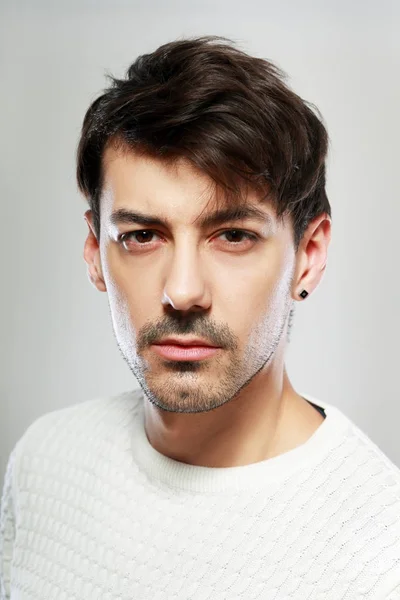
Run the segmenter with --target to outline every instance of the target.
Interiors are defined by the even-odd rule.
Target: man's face
[[[295,265],[295,255],[290,224],[277,222],[272,207],[259,201],[255,192],[249,192],[245,203],[264,211],[264,220],[249,218],[215,224],[201,225],[200,220],[215,211],[210,194],[215,193],[211,180],[183,159],[171,167],[158,160],[132,153],[122,153],[108,147],[104,157],[104,182],[101,203],[101,232],[98,259],[107,291],[114,332],[119,349],[150,401],[165,410],[176,412],[202,412],[218,407],[235,397],[260,371],[265,372],[270,367],[275,351],[285,343],[287,320],[292,303],[291,283]],[[164,337],[199,337],[220,348],[211,357],[202,360],[178,361],[164,358],[156,352],[153,345]],[[111,219],[114,212],[122,209],[154,216],[162,220],[166,225],[122,222]],[[232,208],[232,203],[218,208]],[[246,232],[255,238],[247,238]]]

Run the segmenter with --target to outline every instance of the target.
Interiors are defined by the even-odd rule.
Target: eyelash
[[[254,242],[257,242],[259,238],[254,234],[252,234],[244,230],[235,228],[233,229],[228,229],[223,231],[218,235],[222,235],[228,233],[234,232],[238,232],[242,235],[247,239]],[[118,239],[118,242],[122,245],[126,240],[130,236],[136,234],[145,232],[153,234],[158,232],[154,230],[148,229],[141,230],[135,230],[121,234]],[[242,242],[226,242],[232,246],[239,246]],[[151,241],[147,243],[137,244],[139,246],[143,246],[150,245]]]

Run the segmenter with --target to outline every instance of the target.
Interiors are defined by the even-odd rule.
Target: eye
[[[235,245],[241,244],[241,240],[236,238],[245,238],[246,240],[255,241],[258,239],[256,235],[250,233],[240,229],[232,229],[230,230],[224,230],[226,231],[220,233],[220,237],[222,235],[227,235],[227,236],[232,238],[233,236],[233,241],[228,241],[228,244]]]
[[[159,236],[154,230],[135,230],[124,233],[119,236],[118,240],[121,245],[132,240],[136,242],[135,246],[145,246],[150,244],[153,240],[154,235]],[[226,236],[232,240],[226,240],[227,246],[240,246],[243,240],[254,242],[258,242],[258,236],[244,230],[238,229],[230,229],[219,233],[217,237]]]
[[[152,241],[149,237],[154,236],[155,232],[151,230],[137,230],[125,233],[119,236],[119,244],[123,244],[128,240],[130,240],[131,236],[140,236],[135,240],[139,242],[138,245],[144,246],[145,245]],[[140,238],[144,239],[144,243],[140,242]]]

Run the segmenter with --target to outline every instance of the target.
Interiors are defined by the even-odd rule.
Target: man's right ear
[[[104,279],[101,265],[100,252],[98,241],[96,237],[93,225],[93,216],[91,210],[87,210],[84,215],[84,218],[88,224],[89,230],[88,235],[85,242],[83,255],[84,259],[87,264],[87,272],[89,280],[99,291],[107,291]]]

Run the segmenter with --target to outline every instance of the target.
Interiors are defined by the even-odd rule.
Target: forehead
[[[241,197],[232,199],[206,174],[185,158],[178,158],[173,161],[154,158],[142,152],[108,146],[103,155],[103,182],[101,198],[101,216],[114,223],[130,221],[129,213],[136,210],[137,214],[158,216],[162,222],[178,220],[204,227],[215,224],[223,218],[248,219],[262,220],[270,226],[275,222],[275,211],[271,203],[261,197],[253,188],[244,188]]]

